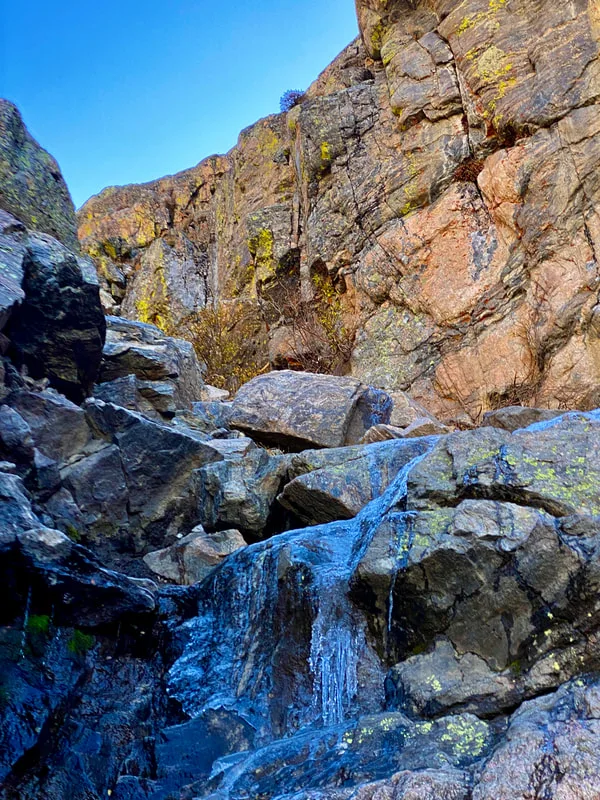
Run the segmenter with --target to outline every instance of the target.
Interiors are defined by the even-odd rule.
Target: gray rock
[[[141,413],[150,418],[161,419],[162,415],[158,412],[153,403],[142,394],[140,380],[134,375],[129,375],[96,385],[93,394],[94,398],[106,402]],[[172,398],[168,408],[172,408]],[[151,385],[152,381],[147,383]]]
[[[209,529],[234,527],[244,533],[262,538],[270,516],[272,506],[286,476],[289,460],[287,456],[271,456],[264,450],[258,448],[249,452],[243,459],[225,460],[205,466],[194,473],[194,488],[197,504],[197,512],[201,523]]]
[[[597,797],[600,792],[600,685],[597,676],[574,681],[563,686],[555,693],[524,703],[511,717],[507,733],[485,766],[473,791],[473,800],[499,800],[531,797],[532,787],[538,797],[551,797],[572,800]]]
[[[31,377],[37,379],[47,377],[54,387],[77,402],[89,395],[98,374],[105,333],[105,321],[99,299],[98,281],[93,263],[71,251],[51,236],[39,233],[31,233],[25,237],[18,232],[3,238],[0,250],[0,274],[3,278],[0,288],[0,317],[8,326],[3,330],[12,343],[12,356],[17,365],[26,367]]]
[[[553,689],[572,677],[600,666],[600,649],[594,637],[589,637],[600,612],[596,594],[599,579],[596,554],[600,548],[599,528],[591,521],[587,527],[570,519],[569,526],[577,531],[576,536],[561,530],[554,519],[544,511],[503,502],[484,500],[465,500],[455,508],[434,507],[383,520],[358,567],[352,590],[357,601],[387,623],[377,633],[403,662],[390,675],[400,706],[414,713],[434,714],[451,709],[468,709],[479,714],[498,713],[528,697]],[[432,647],[431,651],[406,660],[411,653]],[[444,644],[433,644],[442,635]]]
[[[112,622],[130,614],[148,613],[155,609],[155,602],[151,593],[140,587],[123,575],[104,569],[89,550],[74,543],[64,533],[39,526],[16,534],[20,557],[30,573],[45,584],[48,598],[55,601],[56,619],[61,624],[77,624],[92,627]]]
[[[286,795],[280,800],[471,800],[471,776],[466,772],[448,767],[444,769],[429,769],[417,772],[406,770],[397,773],[388,779],[351,788],[339,789],[312,790]]]
[[[25,298],[25,293],[23,288],[24,274],[24,264],[27,251],[25,244],[25,227],[8,213],[0,209],[0,332],[4,329],[13,311]]]
[[[129,525],[128,507],[129,491],[123,467],[120,448],[116,445],[105,445],[93,453],[75,462],[63,470],[62,477],[64,488],[70,494],[78,509],[77,517],[82,523],[88,539],[104,538],[118,535]]]
[[[200,400],[204,385],[201,367],[192,345],[186,341],[167,336],[155,326],[111,316],[107,318],[108,327],[100,377],[101,384],[134,375],[141,381],[140,392],[162,413],[171,413],[177,408],[189,408],[193,402]],[[168,401],[169,393],[163,384],[170,384],[173,391]],[[152,389],[156,381],[155,394],[153,398]]]
[[[290,510],[302,521],[310,525],[352,518],[371,501],[382,494],[396,477],[402,468],[414,458],[426,451],[428,443],[394,441],[322,451],[308,451],[292,457],[290,475],[298,474],[285,487],[277,499],[281,505]]]
[[[208,384],[206,384],[202,389],[199,400],[205,402],[215,402],[227,400],[230,396],[230,392]]]
[[[0,409],[0,458],[18,463],[30,464],[34,458],[34,444],[29,425],[17,411],[7,405],[2,405]]]
[[[433,452],[413,470],[409,479],[409,509],[430,508],[432,501],[441,505],[454,504],[464,497],[483,497],[506,500],[544,509],[554,516],[565,516],[576,513],[600,514],[600,499],[597,490],[600,480],[600,413],[591,412],[587,414],[568,414],[544,424],[537,430],[522,430],[512,433],[493,428],[485,428],[453,434],[440,440]]]
[[[11,392],[8,401],[11,407],[21,415],[30,428],[35,446],[45,455],[61,463],[65,463],[74,457],[82,454],[90,443],[91,435],[84,410],[55,391],[30,392],[25,390]]]
[[[394,439],[407,438],[415,438],[423,436],[442,435],[450,433],[452,429],[445,425],[428,417],[416,417],[406,428],[400,428],[395,426],[383,424],[379,424],[372,427],[366,432],[362,439],[362,443],[366,444]]]
[[[364,385],[355,379],[284,370],[258,376],[240,388],[233,401],[229,424],[267,442],[285,446],[297,450],[312,446],[323,447],[338,447],[358,443],[368,428],[375,424],[389,421],[392,404],[391,399],[384,392]]]
[[[192,532],[170,547],[148,553],[144,558],[144,562],[154,573],[167,580],[182,585],[191,585],[204,579],[221,563],[226,556],[245,546],[246,542],[237,530],[227,530],[208,534],[199,525]]]
[[[58,165],[54,158],[41,147],[29,133],[16,107],[7,100],[0,99],[0,206],[12,214],[28,227],[51,235],[78,252],[77,226],[74,206]]]
[[[562,415],[565,412],[553,409],[541,409],[518,406],[509,406],[497,410],[486,412],[483,416],[482,425],[503,429],[512,432],[519,429],[528,427],[529,425],[554,419]]]
[[[171,529],[171,524],[176,528],[186,515],[194,520],[196,502],[192,494],[192,476],[195,470],[209,463],[222,460],[222,455],[207,444],[179,429],[149,420],[142,415],[98,400],[89,400],[84,407],[89,425],[96,436],[117,447],[127,491],[126,498],[130,529],[142,535],[142,531],[148,531],[160,541]]]
[[[20,478],[0,471],[0,547],[3,552],[12,546],[16,540],[16,534],[27,530],[40,523],[32,511],[30,500]]]

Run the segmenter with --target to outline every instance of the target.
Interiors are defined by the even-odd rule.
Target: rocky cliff
[[[404,389],[444,419],[470,423],[489,410],[514,402],[558,408],[597,406],[600,365],[598,286],[599,119],[600,67],[598,48],[600,17],[596,3],[586,0],[562,3],[527,0],[357,0],[361,34],[310,87],[303,102],[287,113],[266,118],[242,133],[236,147],[228,155],[209,158],[191,170],[144,185],[105,189],[78,212],[81,245],[99,264],[106,308],[174,330],[209,298],[258,304],[270,338],[257,357],[257,366],[320,362],[390,390]],[[302,310],[302,298],[324,309],[315,315]]]
[[[231,397],[206,384],[193,346],[146,322],[102,314],[97,272],[72,239],[75,213],[55,162],[29,135],[15,106],[0,100],[0,201],[0,797],[4,800],[564,800],[600,799],[600,409],[585,411],[512,406],[488,410],[478,428],[453,432],[413,399],[356,378],[282,369],[255,376]],[[583,325],[593,290],[565,280],[594,241],[594,140],[587,127],[594,60],[558,89],[545,59],[559,60],[543,34],[560,43],[562,68],[585,61],[594,15],[572,2],[543,21],[525,2],[493,0],[470,11],[393,4],[373,2],[358,9],[371,57],[355,43],[312,87],[309,98],[287,116],[261,123],[248,137],[334,101],[382,92],[396,75],[397,111],[378,161],[355,135],[356,157],[342,165],[342,150],[313,178],[315,193],[299,201],[298,212],[322,204],[310,227],[299,223],[297,246],[276,258],[274,225],[261,216],[236,301],[272,309],[294,303],[289,291],[324,293],[311,307],[343,317],[345,331],[355,318],[342,303],[368,303],[359,276],[385,263],[374,248],[397,246],[419,221],[420,250],[401,245],[397,259],[422,259],[401,302],[399,275],[390,272],[387,297],[372,305],[370,320],[402,314],[407,332],[432,275],[450,275],[430,297],[440,303],[452,293],[451,277],[470,275],[479,290],[498,252],[507,258],[494,291],[504,290],[497,312],[439,349],[436,376],[450,351],[458,360],[492,335],[491,365],[516,341],[517,314],[531,308],[534,280],[549,274],[580,316],[581,336],[562,306],[535,322],[557,347],[535,385],[541,393],[560,358],[580,347],[579,373],[592,385],[593,323]],[[358,225],[356,258],[330,277],[327,261],[307,262],[310,230],[322,230],[321,248],[337,247],[335,231],[318,228],[337,208],[342,231],[346,196],[339,190],[341,170],[362,170],[356,197],[387,175],[386,202],[393,208],[393,173],[400,181],[406,162],[391,147],[458,121],[437,96],[445,67],[472,104],[463,134],[486,166],[463,165],[479,183],[440,176],[439,196],[414,200],[416,208],[382,223],[374,241]],[[154,240],[134,246],[113,233],[103,244],[101,289],[126,305],[139,290],[142,315],[185,320],[184,265],[199,264],[192,201],[185,234],[174,222],[153,228]],[[514,120],[535,89],[510,81],[493,102],[484,87],[493,55],[452,56],[458,38],[470,54],[483,27],[500,51],[502,15],[513,13],[509,39],[519,35],[542,81],[535,114],[561,117],[508,144],[502,120],[509,91]],[[147,187],[146,206],[122,207],[121,223],[134,239],[159,211],[167,181]],[[476,371],[479,357],[456,387],[456,406],[425,373],[414,384],[450,414],[470,408],[458,393],[468,379],[487,392]],[[437,163],[431,153],[451,159],[455,140],[442,134],[437,145],[415,150],[417,184]],[[357,333],[353,364],[367,341],[383,349],[368,368],[388,370],[386,339],[366,324]],[[296,347],[298,320],[287,328],[271,318],[271,341]],[[474,221],[490,218],[497,246],[486,252]],[[582,107],[560,114],[562,92],[580,93]],[[487,202],[526,178],[517,194],[488,210]],[[322,315],[323,348],[341,331]],[[568,154],[579,164],[576,178],[561,171]],[[491,403],[499,407],[517,391],[515,382]],[[374,191],[369,214],[380,214],[382,195]],[[476,296],[465,283],[454,302]],[[464,62],[477,61],[478,84]],[[229,156],[222,180],[234,180]],[[429,78],[418,63],[432,56]],[[528,28],[539,22],[535,50]],[[208,270],[207,291],[221,278]],[[114,194],[135,198],[138,188]],[[223,281],[243,273],[224,270]]]

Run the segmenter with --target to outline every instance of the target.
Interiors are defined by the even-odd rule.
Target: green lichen
[[[434,692],[439,693],[441,692],[443,688],[441,683],[438,678],[434,676],[430,676],[424,681]]]
[[[459,758],[466,757],[478,757],[484,752],[487,741],[487,729],[484,723],[461,718],[457,718],[456,720],[447,722],[446,731],[441,737],[441,742],[448,742],[451,746],[455,756]]]
[[[77,528],[73,524],[67,523],[65,531],[67,535],[73,542],[78,543],[80,542],[82,538],[81,534]]]
[[[333,155],[331,146],[327,141],[323,141],[320,146],[321,170],[323,171],[329,169],[330,166],[333,159]]]
[[[95,644],[95,638],[91,635],[87,634],[79,629],[75,629],[67,644],[67,649],[71,654],[82,658]]]
[[[32,634],[47,635],[50,629],[51,619],[49,615],[30,615],[27,626],[27,631]]]
[[[457,31],[458,35],[461,35],[468,30],[474,26],[475,22],[473,18],[469,17],[465,17],[459,26]]]
[[[380,57],[382,48],[385,28],[380,20],[376,25],[372,28],[370,38],[371,49],[374,56],[376,58]]]
[[[491,45],[480,56],[477,63],[477,73],[479,77],[486,81],[493,81],[509,73],[512,69],[512,63],[506,63],[507,55],[505,52],[495,45]]]

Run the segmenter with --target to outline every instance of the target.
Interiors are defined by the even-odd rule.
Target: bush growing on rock
[[[184,319],[177,329],[177,335],[187,339],[192,342],[198,357],[206,366],[205,380],[210,384],[233,393],[242,385],[269,366],[260,360],[263,327],[258,310],[252,306],[235,302],[209,305]]]
[[[302,102],[305,96],[304,92],[300,90],[287,90],[282,96],[280,100],[280,108],[281,112],[287,112]]]

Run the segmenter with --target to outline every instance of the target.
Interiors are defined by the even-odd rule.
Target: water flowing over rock
[[[293,109],[247,128],[230,154],[150,184],[105,190],[78,214],[83,249],[95,258],[101,285],[71,239],[72,209],[56,164],[28,135],[14,106],[0,100],[0,399],[0,797],[4,800],[598,800],[600,796],[600,410],[598,344],[599,14],[595,3],[500,0],[357,0],[361,37],[346,48]],[[273,364],[292,368],[256,376],[229,399],[203,382],[203,368],[190,343],[163,332],[190,329],[206,302],[260,308]],[[309,360],[340,375],[299,372]],[[99,299],[111,313],[106,343]]]

